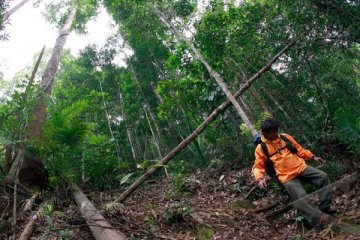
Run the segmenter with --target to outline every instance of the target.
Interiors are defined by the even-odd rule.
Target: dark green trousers
[[[297,177],[284,183],[283,184],[288,193],[293,200],[293,204],[296,208],[301,210],[304,214],[305,218],[312,224],[316,224],[320,219],[321,210],[327,208],[331,206],[332,198],[332,188],[330,184],[330,181],[326,173],[316,168],[309,166]],[[319,198],[320,202],[319,209],[312,204],[309,197],[303,197],[307,195],[307,194],[300,181],[307,182],[316,186],[318,190],[321,189],[318,193]]]

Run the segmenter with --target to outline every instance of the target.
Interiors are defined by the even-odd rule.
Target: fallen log
[[[207,126],[219,115],[224,111],[231,105],[230,101],[224,102],[211,113],[203,123],[199,126],[185,139],[177,146],[173,149],[155,166],[151,168],[135,181],[132,185],[112,202],[124,202],[130,195],[133,192],[146,180],[155,173],[161,169],[166,165],[180,152],[187,146],[204,131]],[[270,60],[255,74],[249,79],[241,87],[233,96],[237,98],[246,90],[261,76],[270,69],[273,64],[290,48],[296,44],[297,40],[293,40],[287,45]]]
[[[75,184],[71,184],[70,186],[72,193],[73,197],[75,200],[80,212],[82,216],[86,221],[93,235],[96,240],[125,240],[126,236],[122,233],[115,230],[111,225],[99,212],[83,193],[79,187]]]
[[[317,195],[318,195],[322,194],[330,189],[336,188],[343,191],[345,193],[349,192],[351,189],[352,184],[355,182],[358,177],[358,173],[356,172],[351,174],[350,174],[335,182],[329,185],[311,193],[306,195],[305,196],[290,203],[286,206],[278,210],[277,210],[265,217],[267,220],[271,220],[277,217],[281,214],[289,210],[294,207],[295,208],[302,210],[304,212],[310,212],[321,214],[321,211],[306,203],[309,199]]]
[[[266,206],[258,209],[253,210],[252,213],[260,213],[266,211],[270,209],[272,209],[278,206],[280,204],[278,203],[273,203],[271,204]]]
[[[43,210],[43,206],[47,204],[48,203],[43,203],[39,208],[37,212],[36,212],[32,215],[30,220],[26,225],[24,229],[19,238],[19,240],[28,240],[32,234],[34,229],[36,220],[38,219],[41,214]]]
[[[38,192],[39,193],[35,193],[31,198],[26,201],[21,210],[21,215],[25,214],[27,211],[31,211],[35,202],[38,197],[39,197],[40,193]]]

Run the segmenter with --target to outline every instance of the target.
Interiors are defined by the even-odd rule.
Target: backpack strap
[[[265,142],[261,142],[260,145],[261,143],[261,147],[264,154],[266,155],[268,161],[269,159],[270,161],[270,156],[268,150],[268,149]]]
[[[280,138],[286,143],[286,146],[291,153],[297,154],[298,150],[297,149],[293,144],[285,135],[286,134],[280,134]]]
[[[298,151],[291,141],[283,134],[280,134],[280,137],[286,144],[287,145],[282,148],[278,150],[284,150],[282,149],[288,148],[290,152],[296,154]],[[269,155],[269,152],[267,146],[265,142],[261,142],[260,144],[263,152],[266,156],[267,157],[267,161],[271,161],[270,157],[278,153],[276,152],[271,155]]]
[[[271,156],[269,154],[268,149],[265,142],[261,142],[261,147],[264,154],[266,155],[267,159],[265,163],[265,169],[267,174],[276,181],[280,183],[276,175],[275,167],[274,169],[273,163],[270,158]]]

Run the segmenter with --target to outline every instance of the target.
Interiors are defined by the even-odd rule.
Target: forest
[[[10,7],[10,0],[1,0],[0,5],[0,45],[13,40],[10,29],[12,20],[20,16],[24,4],[45,8],[43,19],[57,29],[56,42],[34,53],[33,62],[10,79],[5,79],[0,61],[0,239],[94,239],[99,240],[134,239],[360,239],[360,0],[354,0],[128,0],[21,0],[15,7]],[[280,121],[280,133],[290,134],[300,145],[325,161],[321,166],[314,161],[305,161],[309,165],[326,173],[332,184],[332,205],[337,211],[336,216],[322,215],[323,229],[318,231],[309,224],[295,202],[274,178],[266,176],[267,188],[263,190],[253,174],[256,147],[253,140],[262,129],[262,122],[271,118]],[[103,45],[84,45],[79,54],[73,55],[65,43],[75,34],[84,35],[92,31],[86,24],[98,17],[100,7],[104,8],[116,24],[116,30]],[[305,182],[306,198],[315,203],[321,202],[321,190]],[[125,64],[117,64],[120,57]]]

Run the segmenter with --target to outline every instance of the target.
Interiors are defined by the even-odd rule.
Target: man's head
[[[280,122],[274,119],[268,118],[261,124],[261,130],[264,135],[266,139],[273,140],[277,139],[278,137],[279,132]]]

